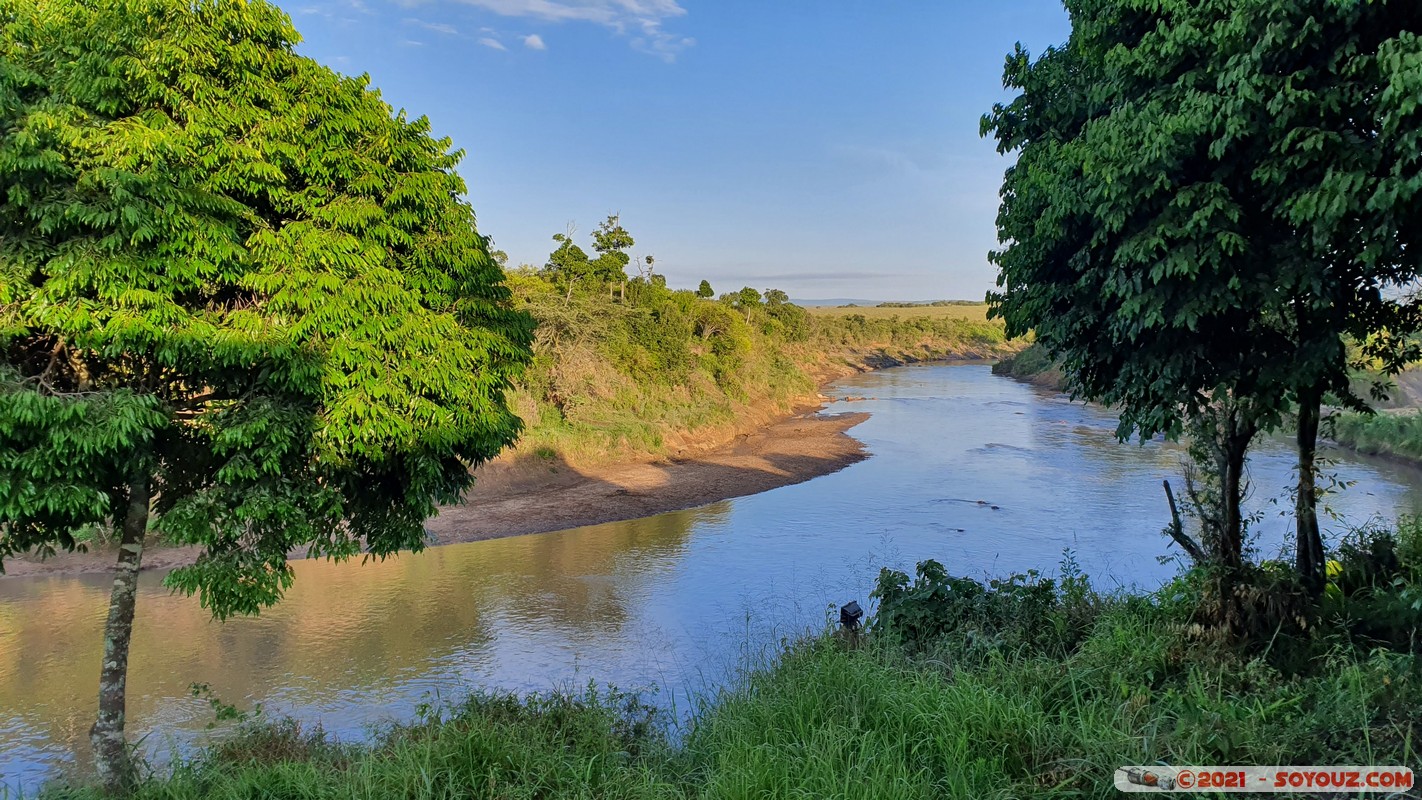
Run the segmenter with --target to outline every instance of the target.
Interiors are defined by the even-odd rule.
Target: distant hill
[[[828,299],[793,299],[790,301],[803,307],[809,307],[838,306],[851,304],[865,306],[873,306],[883,301],[862,299],[842,298],[830,298]]]
[[[792,299],[792,302],[803,307],[835,307],[849,305],[865,307],[873,307],[882,305],[902,307],[909,306],[920,306],[957,304],[970,305],[981,304],[982,301],[972,300],[927,300],[891,301],[845,298],[831,298],[827,299]]]

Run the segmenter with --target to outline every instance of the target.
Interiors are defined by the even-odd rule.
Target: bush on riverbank
[[[1015,351],[1016,345],[1005,341],[1002,324],[981,319],[943,317],[909,310],[887,317],[813,315],[767,291],[772,300],[752,302],[736,294],[717,300],[667,288],[660,280],[633,279],[614,291],[604,284],[566,291],[544,275],[528,269],[510,272],[508,281],[518,307],[531,313],[539,323],[534,361],[510,401],[528,426],[512,455],[587,464],[621,458],[663,454],[701,443],[746,422],[749,411],[765,417],[788,412],[795,402],[813,395],[817,382],[870,366],[953,357],[991,357]]]
[[[1051,359],[1040,345],[1033,343],[1010,357],[1002,359],[993,368],[993,373],[1025,381],[1051,389],[1061,390],[1064,386],[1064,377],[1059,365]]]
[[[443,716],[389,729],[367,746],[339,745],[289,723],[258,725],[139,789],[140,798],[595,798],[841,797],[854,798],[1114,797],[1112,770],[1126,764],[1374,764],[1422,767],[1417,751],[1422,684],[1418,634],[1422,626],[1422,525],[1407,520],[1395,531],[1361,532],[1337,550],[1325,602],[1294,641],[1267,634],[1247,643],[1225,643],[1193,623],[1203,577],[1189,573],[1149,596],[1101,594],[1068,565],[1058,580],[1032,574],[983,583],[955,577],[928,561],[912,576],[885,571],[877,593],[882,607],[872,630],[856,638],[834,633],[792,646],[775,662],[707,703],[683,737],[669,737],[665,718],[632,696],[606,692],[533,698],[475,697]],[[92,798],[91,791],[53,789],[50,797]]]
[[[1332,439],[1339,444],[1365,454],[1380,455],[1422,461],[1422,412],[1414,410],[1398,413],[1380,413],[1369,415],[1347,413],[1339,415],[1333,422]]]

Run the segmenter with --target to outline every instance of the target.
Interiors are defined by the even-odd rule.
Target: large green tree
[[[1053,355],[1062,359],[1074,391],[1121,409],[1121,435],[1178,434],[1188,419],[1203,419],[1218,434],[1225,512],[1218,559],[1232,570],[1240,564],[1242,521],[1238,510],[1246,448],[1257,431],[1277,427],[1288,410],[1299,411],[1298,567],[1305,580],[1318,586],[1322,568],[1312,459],[1320,404],[1326,395],[1359,408],[1365,404],[1348,386],[1347,342],[1361,342],[1390,369],[1406,361],[1416,313],[1397,291],[1416,276],[1418,194],[1418,8],[1405,2],[1298,0],[1070,0],[1071,38],[1034,60],[1021,48],[1008,59],[1004,82],[1021,94],[983,119],[1002,151],[1019,157],[1004,179],[999,226],[1003,248],[994,254],[1001,289],[989,298],[1014,336],[1032,330]]]
[[[285,557],[295,547],[336,558],[420,548],[427,517],[471,487],[470,469],[514,440],[520,427],[503,395],[529,356],[531,323],[514,310],[467,203],[449,141],[430,137],[428,121],[395,114],[363,78],[345,78],[293,52],[299,37],[284,13],[260,0],[0,0],[0,556],[73,547],[81,525],[112,525],[119,542],[92,741],[103,780],[118,789],[133,777],[124,732],[128,648],[145,537],[155,531],[171,543],[201,546],[201,557],[165,579],[174,589],[197,594],[216,616],[254,612],[278,599],[293,577]]]

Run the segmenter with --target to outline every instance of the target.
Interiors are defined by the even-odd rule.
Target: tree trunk
[[[122,525],[121,541],[105,630],[104,651],[99,687],[97,719],[90,732],[90,738],[100,779],[110,793],[123,793],[132,788],[136,776],[130,751],[124,736],[126,705],[126,679],[132,629],[135,612],[137,582],[148,521],[150,496],[148,476],[142,475],[134,478],[129,485],[128,507]]]
[[[1219,610],[1221,620],[1230,629],[1237,632],[1243,628],[1243,611],[1237,590],[1243,571],[1243,558],[1244,522],[1241,508],[1244,489],[1244,468],[1247,451],[1256,430],[1251,422],[1242,422],[1237,411],[1230,411],[1225,422],[1220,450],[1221,469],[1222,517],[1218,558],[1217,589],[1221,606]]]
[[[1325,560],[1317,513],[1316,450],[1321,411],[1321,397],[1316,393],[1308,393],[1300,398],[1297,438],[1298,458],[1298,481],[1296,503],[1296,568],[1304,586],[1313,598],[1321,596],[1326,581]]]
[[[1248,441],[1232,432],[1226,438],[1222,454],[1223,468],[1222,484],[1223,520],[1221,535],[1221,551],[1218,555],[1222,566],[1229,572],[1237,574],[1242,567],[1243,520],[1241,508],[1244,464]]]

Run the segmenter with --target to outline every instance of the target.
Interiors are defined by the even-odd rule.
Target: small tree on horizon
[[[702,279],[696,291],[696,296],[705,299],[710,299],[714,297],[715,293],[711,285],[708,280]]]
[[[635,240],[622,225],[618,214],[610,214],[593,233],[593,250],[598,254],[592,264],[594,278],[609,283],[618,283],[627,280],[626,268],[632,260],[628,251],[635,245]]]

